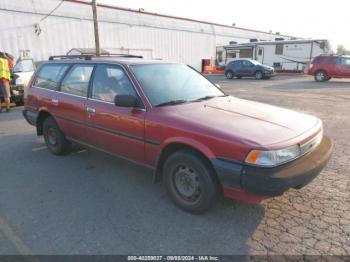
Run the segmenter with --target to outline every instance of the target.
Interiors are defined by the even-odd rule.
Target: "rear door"
[[[61,83],[59,94],[54,102],[52,103],[56,105],[55,116],[61,129],[67,137],[82,141],[86,141],[86,113],[85,106],[87,98],[88,88],[94,65],[92,64],[73,64]]]
[[[140,163],[144,163],[144,125],[146,110],[142,108],[119,107],[114,105],[114,99],[116,95],[125,94],[136,96],[138,95],[125,70],[120,65],[98,64],[95,70],[90,93],[86,105],[87,123],[88,127],[87,134],[88,143],[102,149],[117,155]]]

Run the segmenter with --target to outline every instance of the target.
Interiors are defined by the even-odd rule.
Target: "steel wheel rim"
[[[175,171],[173,176],[175,189],[182,199],[188,202],[194,203],[198,201],[200,197],[201,193],[201,189],[198,175],[197,174],[194,170],[187,166],[179,166]]]
[[[229,72],[226,74],[228,79],[229,77],[231,79],[233,76],[234,75],[230,72]]]
[[[57,134],[54,128],[50,127],[49,127],[47,131],[47,135],[48,141],[51,145],[56,145],[57,143]]]
[[[256,73],[256,77],[257,79],[261,79],[262,78],[262,74],[263,73],[260,72]]]
[[[324,80],[324,73],[322,72],[320,72],[316,74],[316,76],[317,80],[321,81]]]

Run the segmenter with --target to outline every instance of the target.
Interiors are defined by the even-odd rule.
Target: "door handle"
[[[51,99],[52,104],[57,105],[58,105],[59,101],[58,99]]]
[[[95,108],[92,108],[88,107],[87,106],[86,111],[90,113],[95,113],[96,112]]]

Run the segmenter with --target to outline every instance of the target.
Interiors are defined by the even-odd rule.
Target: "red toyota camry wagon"
[[[38,68],[31,81],[23,115],[30,124],[36,126],[37,135],[43,135],[48,149],[55,155],[69,154],[73,142],[101,150],[152,169],[154,181],[163,181],[174,203],[188,212],[199,213],[209,209],[222,194],[228,197],[253,202],[258,202],[265,198],[279,195],[291,188],[301,188],[315,178],[322,170],[331,156],[332,146],[331,140],[323,134],[322,122],[316,117],[269,105],[236,98],[226,94],[200,74],[187,65],[157,61],[148,61],[140,58],[116,56],[102,57],[85,56],[75,57],[52,57]]]

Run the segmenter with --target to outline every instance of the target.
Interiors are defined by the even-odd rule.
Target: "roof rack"
[[[83,54],[79,55],[63,55],[51,56],[50,55],[49,60],[64,59],[77,59],[92,60],[92,58],[105,57],[117,57],[136,58],[143,58],[143,56],[126,54],[104,54],[97,56],[94,54]]]

